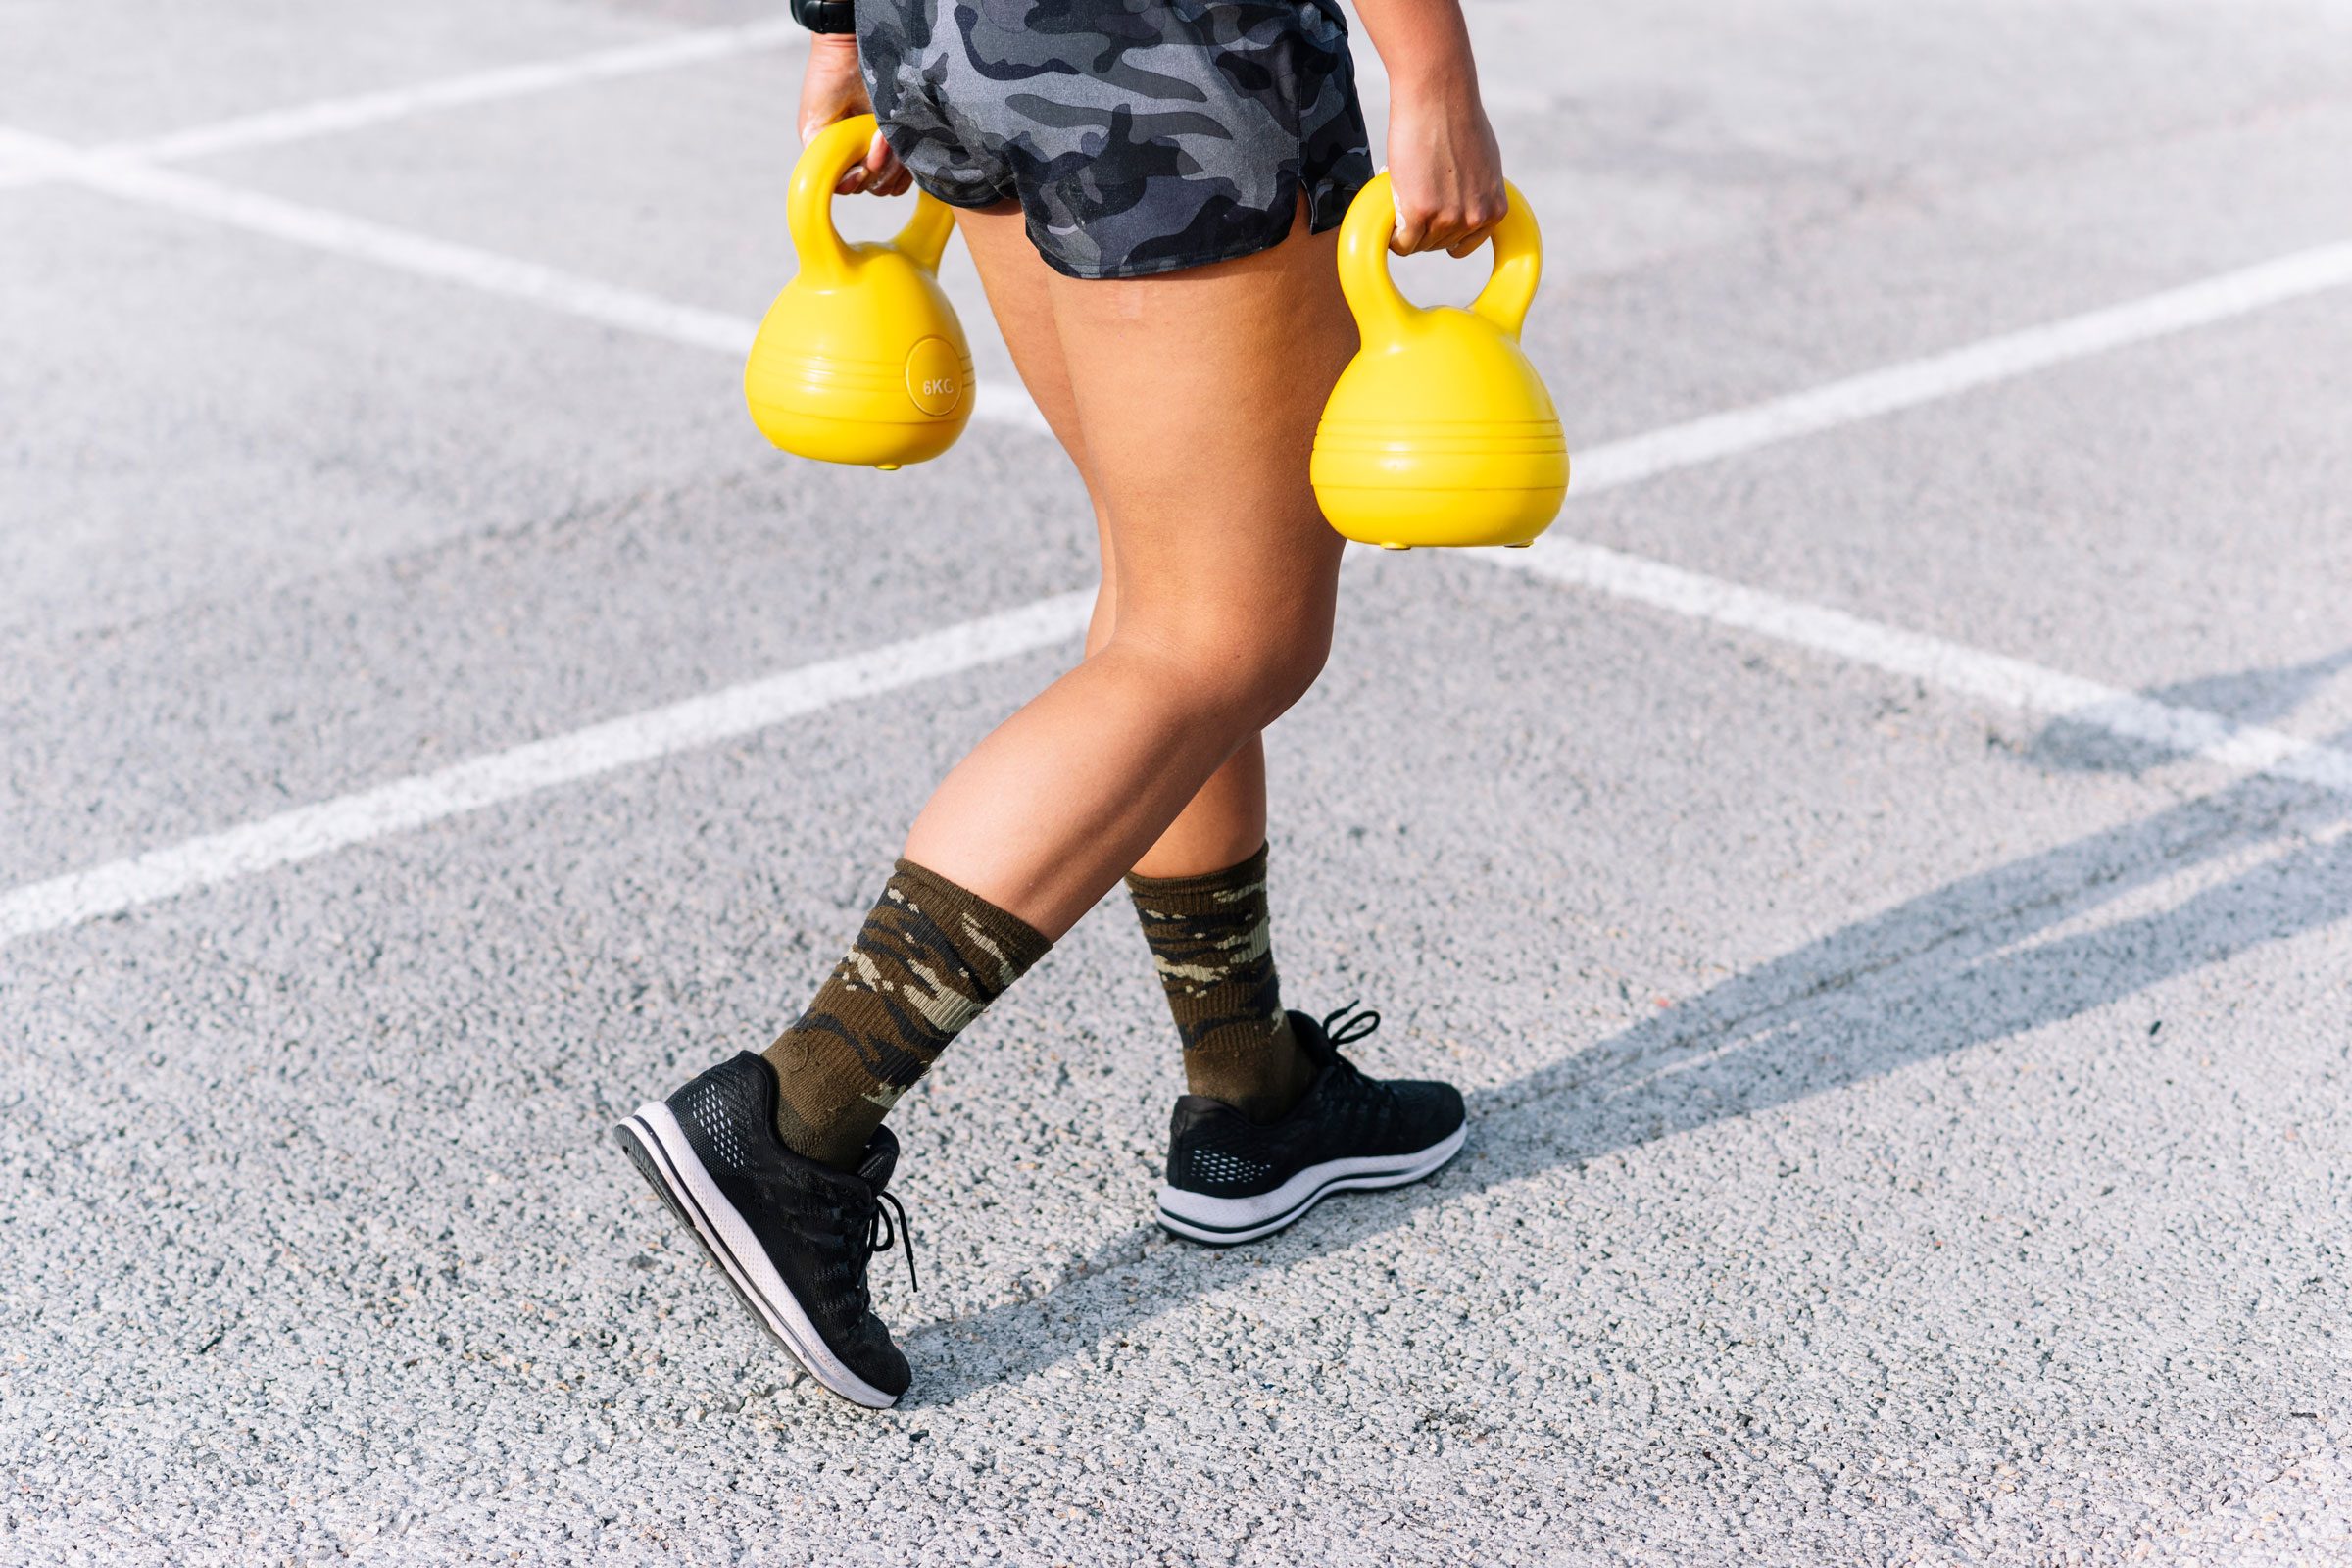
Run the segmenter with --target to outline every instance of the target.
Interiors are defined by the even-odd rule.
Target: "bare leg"
[[[944,782],[910,831],[906,856],[1058,937],[1130,867],[1164,876],[1221,867],[1247,857],[1264,838],[1264,772],[1257,733],[1312,683],[1328,648],[1341,543],[1316,511],[1305,470],[1318,411],[1356,341],[1333,272],[1334,235],[1294,234],[1274,251],[1154,279],[1081,282],[1052,272],[1027,243],[1016,209],[958,215],[997,315],[1029,388],[1085,477],[1104,539],[1104,584],[1085,661],[989,736]]]
[[[1055,274],[1039,263],[1024,234],[1018,205],[1009,203],[982,214],[965,216],[964,233],[976,256],[986,250],[981,279],[1024,384],[1087,485],[1098,527],[1102,578],[1084,651],[1091,658],[1108,642],[1116,619],[1118,585],[1115,543],[1105,507],[1094,481],[1049,287]],[[1267,829],[1264,753],[1260,737],[1253,734],[1208,781],[1132,869],[1146,876],[1170,877],[1203,873],[1237,863],[1265,842]]]
[[[1267,841],[1267,812],[1265,760],[1261,733],[1253,733],[1213,775],[1131,869],[1147,877],[1177,877],[1200,874],[1230,866],[1247,858]],[[1103,572],[1088,630],[1085,652],[1090,658],[1108,643],[1117,619],[1117,580],[1113,540],[1102,503],[1095,503]]]

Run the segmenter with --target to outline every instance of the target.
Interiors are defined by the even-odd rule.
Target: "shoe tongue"
[[[894,1171],[899,1153],[899,1146],[895,1137],[886,1126],[876,1129],[855,1173],[877,1192],[885,1188]]]

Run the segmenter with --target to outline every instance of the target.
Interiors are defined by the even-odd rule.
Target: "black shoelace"
[[[1387,1091],[1339,1052],[1340,1047],[1364,1039],[1378,1028],[1381,1015],[1373,1008],[1348,1016],[1357,1004],[1352,1001],[1324,1017],[1322,1026],[1342,1099],[1346,1102],[1360,1106],[1387,1099]]]
[[[911,1227],[901,1200],[887,1191],[878,1191],[873,1194],[876,1200],[868,1214],[866,1228],[862,1241],[865,1261],[880,1252],[902,1247],[909,1272],[910,1291],[919,1291],[912,1249]],[[896,1214],[895,1226],[891,1216],[893,1210]]]
[[[1366,1009],[1349,1017],[1357,1004],[1352,1000],[1327,1015],[1320,1021],[1328,1043],[1334,1050],[1367,1037],[1379,1027],[1382,1015],[1375,1009]]]

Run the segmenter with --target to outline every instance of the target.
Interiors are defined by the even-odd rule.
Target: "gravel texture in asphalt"
[[[2343,284],[1580,498],[1555,531],[1785,601],[1791,630],[1748,630],[1439,552],[1353,560],[1331,671],[1272,736],[1276,947],[1294,1005],[1379,1007],[1367,1067],[1460,1082],[1474,1118],[1465,1155],[1423,1187],[1334,1200],[1278,1240],[1223,1253],[1170,1241],[1149,1224],[1179,1058],[1136,931],[1113,898],[981,1021],[897,1114],[923,1285],[876,1266],[916,1384],[879,1415],[830,1398],[754,1327],[606,1137],[612,1118],[776,1028],[834,960],[939,773],[1073,657],[1061,642],[60,925],[0,944],[0,1562],[1535,1564],[2352,1563],[2352,795],[2133,740],[2097,708],[2053,713],[1823,651],[1803,628],[1854,616],[2336,750],[2352,738],[2352,263]],[[0,61],[0,895],[1088,585],[1094,530],[1077,481],[1043,435],[983,423],[937,464],[886,476],[785,459],[748,426],[732,354],[379,257],[257,231],[247,196],[665,302],[701,321],[752,320],[792,267],[780,214],[802,45],[748,0],[152,6],[16,5]],[[1506,162],[1545,223],[1548,278],[1527,333],[1579,451],[2352,238],[2352,11],[2329,1],[1567,6],[1469,0]],[[49,161],[315,104],[311,120],[164,159],[187,200],[138,197]],[[987,380],[1011,374],[961,255],[947,270]],[[1398,271],[1419,298],[1467,298],[1478,266],[1418,258]]]

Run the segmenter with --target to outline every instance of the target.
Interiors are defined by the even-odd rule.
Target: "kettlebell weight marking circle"
[[[910,352],[905,366],[905,387],[909,398],[923,414],[936,417],[953,414],[961,398],[964,382],[963,356],[945,338],[935,336],[923,338]]]

